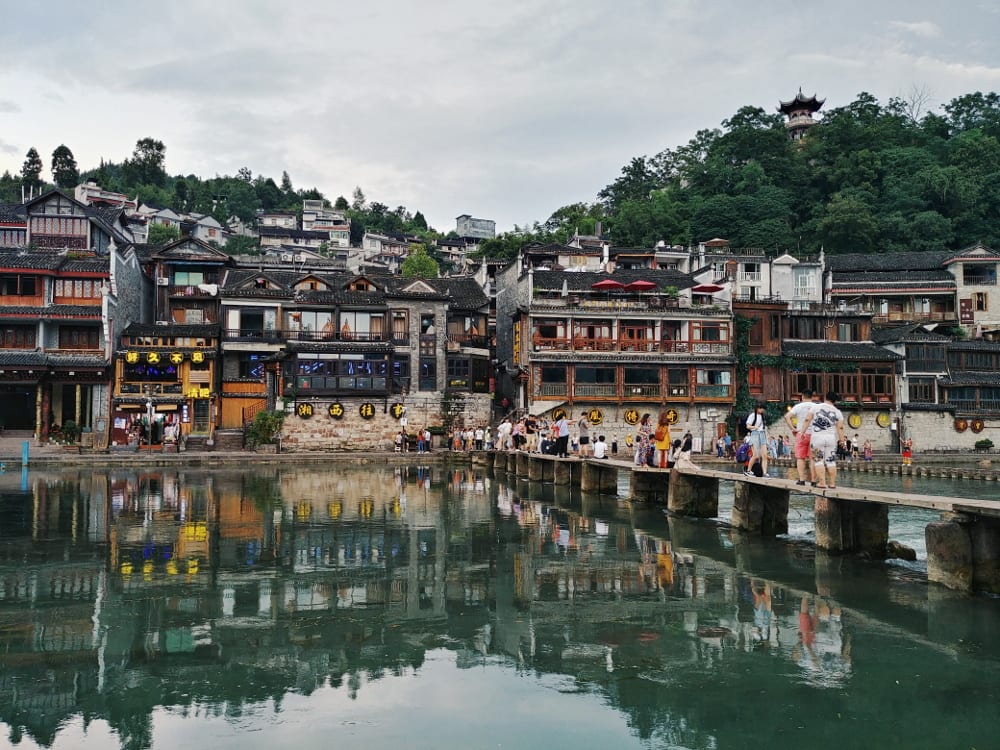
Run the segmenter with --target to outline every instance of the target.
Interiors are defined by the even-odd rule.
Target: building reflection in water
[[[580,685],[605,694],[638,735],[697,748],[742,732],[723,695],[687,689],[723,672],[752,674],[754,689],[786,694],[797,686],[855,691],[850,609],[838,602],[835,591],[818,591],[812,558],[785,550],[781,585],[773,580],[775,546],[763,548],[712,525],[684,525],[609,497],[584,497],[557,488],[501,483],[477,470],[434,467],[322,470],[300,467],[249,472],[152,470],[145,472],[33,474],[27,490],[0,482],[0,716],[14,745],[26,737],[48,746],[71,719],[106,720],[124,748],[151,747],[155,709],[244,713],[275,711],[289,692],[308,695],[325,685],[375,691],[382,676],[413,673],[435,648],[453,651],[459,668],[502,661],[522,670],[572,676]],[[903,610],[927,614],[896,593],[888,629],[905,633]],[[720,714],[710,722],[695,720],[713,709]],[[933,646],[951,659],[950,644]]]

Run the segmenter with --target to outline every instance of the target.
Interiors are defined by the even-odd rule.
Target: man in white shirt
[[[814,471],[818,488],[836,488],[837,467],[836,465],[838,444],[845,441],[843,413],[833,403],[840,398],[835,392],[829,390],[822,404],[817,404],[810,412],[803,427],[810,430],[810,437]]]
[[[607,444],[603,435],[600,435],[593,444],[593,457],[595,458],[602,459],[607,458]]]
[[[820,401],[820,395],[809,389],[803,389],[801,396],[801,402],[784,414],[784,420],[792,432],[794,443],[794,452],[798,477],[796,484],[804,486],[812,481],[810,459],[810,432],[804,429],[805,422],[809,414]]]

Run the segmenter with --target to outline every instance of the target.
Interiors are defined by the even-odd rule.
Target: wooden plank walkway
[[[896,492],[839,486],[831,489],[797,485],[795,481],[773,477],[763,478],[753,478],[731,471],[695,467],[674,468],[686,475],[714,478],[725,481],[740,481],[749,483],[786,489],[792,492],[817,495],[838,500],[846,500],[893,506],[918,508],[946,512],[975,514],[1000,518],[1000,501]]]

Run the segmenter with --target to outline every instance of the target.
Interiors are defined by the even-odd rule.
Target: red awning
[[[657,284],[647,280],[636,280],[625,285],[625,290],[630,291],[649,291],[657,288]]]
[[[622,289],[625,285],[616,280],[610,279],[604,279],[591,285],[591,289],[602,290]]]
[[[692,293],[713,293],[721,291],[726,287],[715,284],[702,284],[692,288]]]

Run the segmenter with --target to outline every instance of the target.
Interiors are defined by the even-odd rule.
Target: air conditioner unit
[[[156,282],[157,286],[169,286],[169,277],[157,277]]]
[[[164,320],[157,320],[155,325],[165,326],[170,325],[170,321]]]
[[[280,257],[281,261],[286,262],[290,262],[294,259],[293,258],[292,254],[288,253],[283,253]]]
[[[305,255],[303,254],[297,254],[295,257],[295,261],[300,262],[304,262],[305,260]]]

